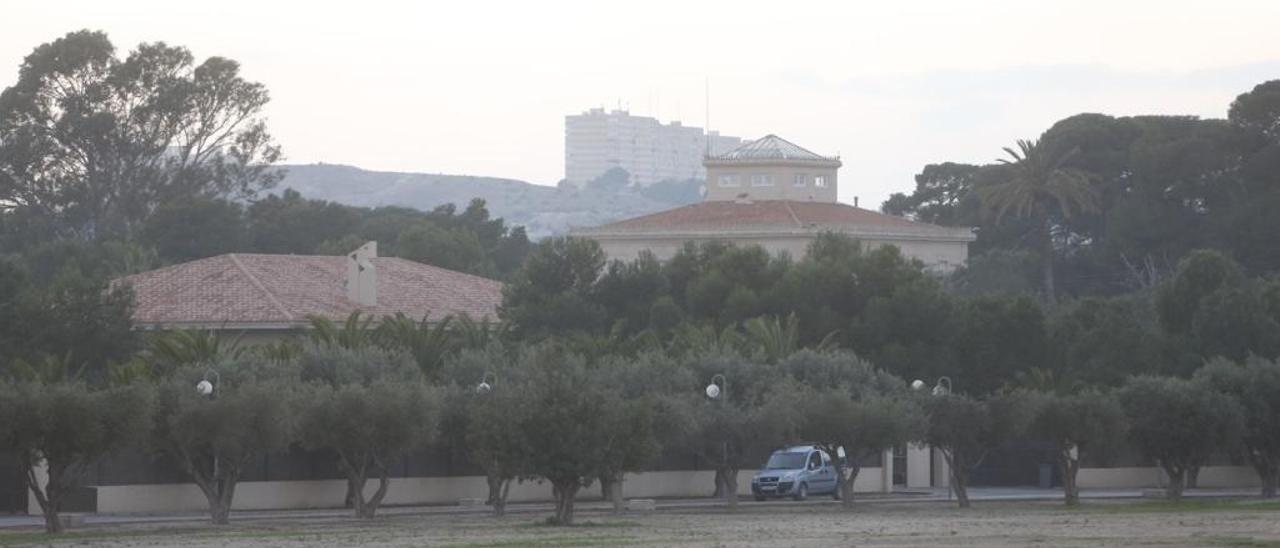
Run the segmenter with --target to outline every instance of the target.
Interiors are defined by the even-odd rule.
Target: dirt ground
[[[977,503],[973,509],[961,510],[939,503],[876,504],[845,512],[833,505],[744,504],[735,512],[708,509],[668,510],[645,514],[582,513],[574,527],[552,527],[541,524],[542,515],[518,514],[499,519],[481,515],[427,515],[386,517],[370,522],[336,520],[253,521],[220,528],[193,524],[90,526],[53,539],[33,531],[0,531],[0,546],[167,546],[198,547],[409,546],[505,547],[510,546],[613,546],[636,545],[710,547],[803,546],[912,546],[935,545],[992,546],[1221,546],[1280,547],[1280,505],[1247,502],[1176,505],[1131,502],[1089,504],[1070,511],[1055,503]]]

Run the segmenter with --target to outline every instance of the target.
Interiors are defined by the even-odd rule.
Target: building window
[[[814,177],[814,186],[821,188],[825,188],[827,185],[827,181],[826,176],[822,175],[818,175]]]
[[[721,174],[718,178],[718,184],[722,187],[736,187],[740,184],[738,174]]]
[[[795,187],[802,187],[807,185],[808,181],[808,176],[805,174],[795,174],[793,183]]]
[[[773,179],[771,174],[762,174],[758,173],[751,175],[751,184],[755,187],[760,187],[773,186]]]

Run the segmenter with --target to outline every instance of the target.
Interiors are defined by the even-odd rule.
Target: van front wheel
[[[801,483],[793,497],[793,500],[798,501],[802,501],[807,498],[808,492],[807,484]]]

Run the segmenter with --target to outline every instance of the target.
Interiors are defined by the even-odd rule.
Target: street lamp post
[[[937,380],[934,386],[931,390],[931,395],[936,397],[948,395],[952,393],[952,380],[947,376],[940,376]],[[917,379],[911,383],[911,388],[918,391],[924,388],[926,384],[923,380]],[[954,488],[954,481],[948,481],[948,502],[952,499]],[[954,479],[954,471],[950,471],[951,475]]]
[[[202,380],[196,384],[196,389],[197,393],[203,396],[207,396],[209,400],[213,400],[217,398],[217,392],[221,390],[220,372],[212,368],[208,368],[204,374]],[[219,468],[219,461],[216,449],[212,456],[212,476],[217,483]]]
[[[727,380],[724,374],[715,374],[705,389],[705,393],[710,399],[719,401],[722,407],[727,405],[728,394],[727,389]],[[726,475],[728,472],[728,442],[727,438],[722,441],[722,470]],[[722,478],[725,497],[736,496],[736,494],[730,493],[728,488],[729,482],[727,475]],[[729,500],[730,504],[733,504],[734,500]]]

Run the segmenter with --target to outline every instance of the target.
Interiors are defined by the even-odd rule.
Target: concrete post
[[[894,488],[893,475],[894,477],[894,466],[893,449],[888,449],[883,452],[882,457],[881,478],[882,492],[887,494],[893,492]]]

